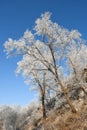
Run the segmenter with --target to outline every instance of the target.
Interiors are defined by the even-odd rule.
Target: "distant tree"
[[[68,96],[66,90],[66,85],[64,81],[65,78],[67,74],[66,69],[67,69],[66,62],[70,58],[66,55],[71,51],[67,48],[71,48],[73,44],[81,43],[81,37],[80,39],[81,34],[76,30],[69,31],[69,30],[64,28],[60,26],[56,23],[53,23],[50,18],[51,17],[51,13],[47,12],[43,14],[42,14],[40,18],[38,18],[35,22],[35,26],[33,31],[32,32],[28,30],[25,31],[23,36],[18,40],[14,40],[10,38],[6,41],[4,45],[7,56],[14,55],[20,55],[20,53],[23,57],[22,60],[21,60],[17,63],[18,67],[16,72],[19,73],[21,72],[25,78],[26,79],[26,83],[30,84],[31,87],[32,83],[35,89],[39,90],[41,96],[42,96],[43,116],[43,117],[47,114],[45,113],[44,112],[45,105],[44,102],[45,92],[47,88],[54,89],[61,89],[61,90],[64,94],[66,100],[70,107],[73,112],[76,112],[76,110],[73,105]],[[45,86],[43,85],[44,83],[44,77],[45,79]],[[73,51],[72,56],[73,58],[73,55],[74,51]],[[44,75],[45,74],[45,78]]]
[[[20,130],[24,128],[22,127],[26,127],[24,126],[30,123],[34,120],[35,116],[35,114],[37,115],[36,111],[38,107],[39,104],[37,104],[34,102],[35,103],[30,103],[30,105],[24,107],[16,106],[18,105],[10,106],[4,105],[0,106],[0,130],[2,129],[7,130],[18,130],[16,129]],[[37,118],[37,116],[36,115],[37,119],[38,119],[42,117],[40,113]]]
[[[15,110],[14,110],[9,106],[3,105],[5,106],[1,106],[0,109],[0,119],[4,120],[3,121],[3,128],[7,130],[14,130],[16,127],[17,114]]]

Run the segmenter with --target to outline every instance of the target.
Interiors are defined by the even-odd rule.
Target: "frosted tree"
[[[35,116],[36,113],[35,113],[38,107],[38,104],[34,103],[31,103],[30,105],[23,107],[15,105],[11,106],[8,106],[4,105],[0,106],[0,130],[2,129],[7,130],[15,130],[19,129],[17,130],[23,129],[24,126],[28,123],[30,123],[34,120]],[[40,116],[37,117],[40,119],[42,117],[39,113]]]
[[[0,119],[4,120],[3,121],[3,125],[4,129],[9,130],[14,130],[16,127],[17,114],[16,111],[11,108],[12,107],[7,106],[3,105],[5,106],[1,106],[0,109]]]
[[[69,78],[69,82],[66,82],[70,84],[70,86],[74,86],[76,90],[82,90],[87,97],[87,94],[86,89],[87,85],[86,81],[87,75],[84,74],[86,74],[87,66],[87,46],[86,44],[82,44],[84,41],[81,40],[81,43],[76,43],[78,44],[72,43],[68,49],[69,49],[67,54],[68,64],[67,63],[69,70],[69,74],[70,74],[68,78]]]
[[[35,25],[33,31],[27,30],[25,31],[23,36],[18,40],[14,40],[10,38],[6,41],[4,45],[7,56],[14,55],[20,55],[20,53],[23,57],[22,60],[21,60],[17,63],[18,67],[17,69],[17,73],[22,73],[27,83],[32,87],[32,86],[36,87],[36,89],[40,90],[40,94],[42,95],[42,91],[44,93],[46,92],[44,90],[48,88],[54,89],[56,87],[57,89],[61,89],[61,90],[64,94],[66,100],[70,107],[73,112],[77,112],[76,111],[66,92],[66,86],[64,81],[64,77],[66,72],[66,66],[65,66],[67,58],[66,56],[69,50],[68,49],[72,43],[76,43],[81,41],[81,37],[80,39],[81,34],[76,30],[69,31],[69,30],[62,27],[58,25],[58,24],[51,21],[51,13],[47,12],[43,14],[42,14],[40,18],[39,18],[35,21]],[[45,80],[45,87],[43,84]],[[53,82],[53,83],[51,82],[52,80]],[[32,84],[33,82],[33,86]]]

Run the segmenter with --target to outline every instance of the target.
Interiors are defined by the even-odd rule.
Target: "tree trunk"
[[[44,120],[46,118],[46,114],[45,103],[45,98],[44,94],[41,95],[42,97],[41,101],[42,99],[42,106],[43,118]]]
[[[42,107],[43,119],[46,119],[46,114],[45,101],[45,86],[44,84],[44,88],[43,88],[38,80],[37,81],[40,88],[41,99]]]

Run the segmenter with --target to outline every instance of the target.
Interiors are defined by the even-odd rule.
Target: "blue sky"
[[[14,58],[6,59],[6,56],[4,52],[3,51],[3,43],[10,37],[14,39],[17,39],[21,37],[26,29],[28,28],[30,29],[34,26],[34,22],[40,15],[40,14],[45,12],[48,11],[52,12],[52,19],[53,21],[58,23],[62,26],[71,30],[71,29],[75,29],[79,30],[82,34],[82,38],[86,39],[87,41],[87,0],[0,0],[0,105],[5,104],[13,105],[12,104],[26,105],[31,101],[34,96],[32,92],[29,91],[29,86],[28,86],[24,84],[24,80],[21,75],[20,75],[16,77],[15,72],[17,66],[16,64],[19,59],[20,58]]]

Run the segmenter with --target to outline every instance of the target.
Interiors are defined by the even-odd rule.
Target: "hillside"
[[[77,113],[72,113],[68,105],[68,104],[63,105],[63,102],[61,107],[57,107],[55,106],[50,109],[51,110],[47,109],[47,116],[46,120],[42,119],[42,111],[40,106],[33,103],[30,104],[30,105],[23,108],[22,108],[18,106],[12,106],[14,107],[6,106],[1,106],[0,109],[0,130],[87,130],[87,103],[86,105],[87,99],[81,98],[83,99],[75,100],[73,101],[73,105],[74,103],[76,110],[77,108]]]

